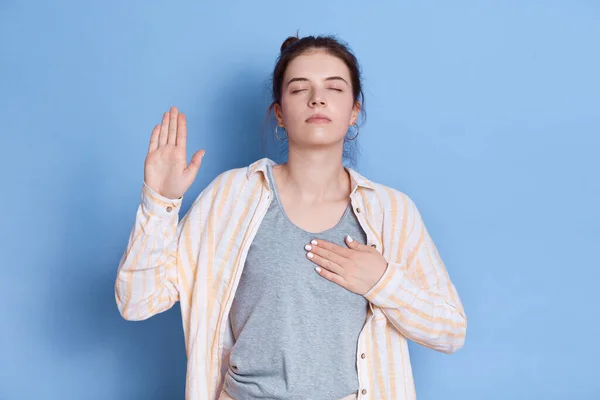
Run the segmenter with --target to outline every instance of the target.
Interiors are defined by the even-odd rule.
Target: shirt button
[[[361,357],[363,360],[366,356],[366,354],[364,353],[363,354],[362,352]]]
[[[356,208],[356,212],[358,213],[362,212],[360,210],[360,208]]]
[[[170,206],[169,205],[166,209],[166,211],[170,213],[172,211],[172,207]]]
[[[376,248],[377,248],[377,245],[375,244],[371,244],[371,247]]]
[[[368,390],[364,389],[360,392],[364,395],[368,392],[366,391]]]

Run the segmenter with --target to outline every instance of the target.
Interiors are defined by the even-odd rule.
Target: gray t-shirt
[[[315,235],[298,227],[287,217],[281,204],[270,165],[266,170],[275,195],[250,247],[239,284],[234,297],[229,316],[235,342],[230,354],[230,366],[224,378],[225,391],[236,400],[263,399],[302,400],[327,400],[338,399],[358,391],[359,385],[356,364],[358,337],[367,317],[368,302],[362,295],[356,294],[321,276],[314,269],[316,264],[307,258],[304,246],[314,239],[323,239],[347,248],[344,239],[347,234],[365,245],[366,236],[349,205],[342,217],[335,227]]]

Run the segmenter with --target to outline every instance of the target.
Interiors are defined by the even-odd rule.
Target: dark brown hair
[[[361,106],[362,121],[359,126],[365,123],[366,115],[360,68],[357,59],[349,48],[347,44],[331,35],[327,36],[307,36],[302,38],[291,36],[286,39],[282,44],[280,48],[280,53],[278,57],[273,71],[271,80],[272,102],[267,111],[266,119],[272,116],[275,104],[281,104],[282,90],[283,80],[285,72],[290,62],[297,57],[310,51],[315,50],[323,50],[333,56],[337,57],[343,61],[349,69],[353,94],[354,103],[360,100]],[[351,140],[345,139],[344,148],[344,156],[349,159],[351,165],[356,165],[355,152],[355,147],[356,140]],[[287,145],[282,151],[287,153]],[[274,134],[274,126],[272,130],[268,130]]]

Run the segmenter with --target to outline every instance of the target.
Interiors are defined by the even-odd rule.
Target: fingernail
[[[305,248],[305,250],[310,250],[313,248],[309,245],[306,245]]]
[[[313,258],[313,254],[309,252],[310,253],[307,253],[308,258],[312,258],[311,259]]]
[[[351,242],[349,243],[353,242],[353,240],[348,234],[347,238],[348,242]]]
[[[317,245],[318,244],[316,240],[312,240],[311,242],[313,245]]]

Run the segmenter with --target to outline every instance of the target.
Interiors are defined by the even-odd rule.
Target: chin
[[[303,136],[317,139],[324,138],[330,139],[335,138],[339,139],[343,137],[341,137],[339,131],[326,126],[316,126],[305,130],[305,131]]]
[[[321,137],[309,137],[311,138],[306,138],[301,142],[304,144],[308,146],[318,146],[327,147],[339,145],[339,144],[343,139],[343,138]]]

